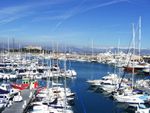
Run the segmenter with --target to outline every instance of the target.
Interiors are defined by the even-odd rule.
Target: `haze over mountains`
[[[93,47],[94,48],[90,47],[82,47],[72,46],[56,45],[57,44],[53,45],[52,44],[46,45],[41,45],[43,46],[36,44],[38,45],[33,44],[33,46],[41,46],[44,50],[48,50],[58,52],[56,51],[61,52],[75,53],[82,54],[93,54],[91,53],[95,54],[107,52],[118,53],[118,48],[114,47],[97,47],[99,48]],[[20,44],[14,44],[10,43],[9,45],[5,43],[2,44],[1,42],[0,46],[0,50],[8,50],[8,48],[13,49],[13,48],[16,49],[23,48],[30,45],[29,43],[28,45],[24,43],[25,44],[18,45]],[[150,49],[148,48],[146,49],[141,49],[141,53],[139,54],[144,55],[150,55]],[[127,48],[123,47],[125,48],[119,48],[120,53],[121,51],[127,53],[129,50],[129,48],[125,47]],[[137,50],[136,48],[135,53],[138,54],[138,49]]]

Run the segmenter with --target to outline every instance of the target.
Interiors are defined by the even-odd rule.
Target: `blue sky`
[[[61,44],[73,45],[78,46],[91,46],[92,39],[95,47],[117,47],[118,40],[120,40],[120,46],[127,47],[132,37],[132,23],[137,24],[139,16],[143,17],[142,18],[142,41],[141,39],[142,48],[150,48],[149,44],[150,40],[149,34],[150,24],[150,0],[0,0],[0,36],[1,42],[5,41],[9,38],[10,41],[13,37],[16,42],[29,43],[29,42],[48,45],[54,42]]]

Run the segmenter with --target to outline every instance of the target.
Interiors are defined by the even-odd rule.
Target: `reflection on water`
[[[67,87],[70,87],[75,94],[76,94],[75,99],[75,104],[73,107],[74,113],[133,113],[134,109],[135,108],[129,107],[125,104],[123,104],[115,102],[110,94],[104,92],[98,88],[94,87],[90,87],[88,83],[85,81],[92,79],[97,79],[107,75],[108,72],[111,73],[115,71],[113,67],[108,65],[96,63],[82,62],[78,62],[72,61],[71,64],[71,68],[76,70],[78,75],[77,74],[77,78],[71,79],[67,79]],[[39,84],[42,86],[46,86],[46,80],[40,80]],[[62,83],[65,81],[62,79],[61,79],[58,81]],[[63,68],[63,62],[60,62],[60,64]],[[70,66],[69,62],[66,63]],[[117,69],[116,73],[117,72],[119,72]],[[130,75],[127,76],[130,77]],[[11,81],[6,81],[9,82]]]

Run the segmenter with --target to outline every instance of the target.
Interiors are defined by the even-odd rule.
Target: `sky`
[[[150,0],[0,0],[0,39],[1,43],[7,41],[12,42],[13,38],[17,43],[30,43],[37,44],[50,45],[54,43],[70,45],[81,47],[91,46],[93,41],[93,47],[117,47],[119,42],[119,47],[128,47],[129,44],[132,38],[132,24],[134,23],[137,30],[139,17],[141,16],[142,24],[141,33],[142,31],[141,40],[141,48],[150,48],[149,41],[150,43],[150,36],[149,32],[150,28]],[[138,36],[136,36],[136,40],[138,40]]]

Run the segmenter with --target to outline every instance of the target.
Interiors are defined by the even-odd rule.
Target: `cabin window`
[[[41,73],[45,72],[41,69],[38,69],[39,74],[40,73]]]
[[[2,73],[5,71],[1,70],[0,71]]]
[[[36,73],[36,70],[33,70],[33,73]]]
[[[43,105],[49,105],[47,103],[43,103]]]

